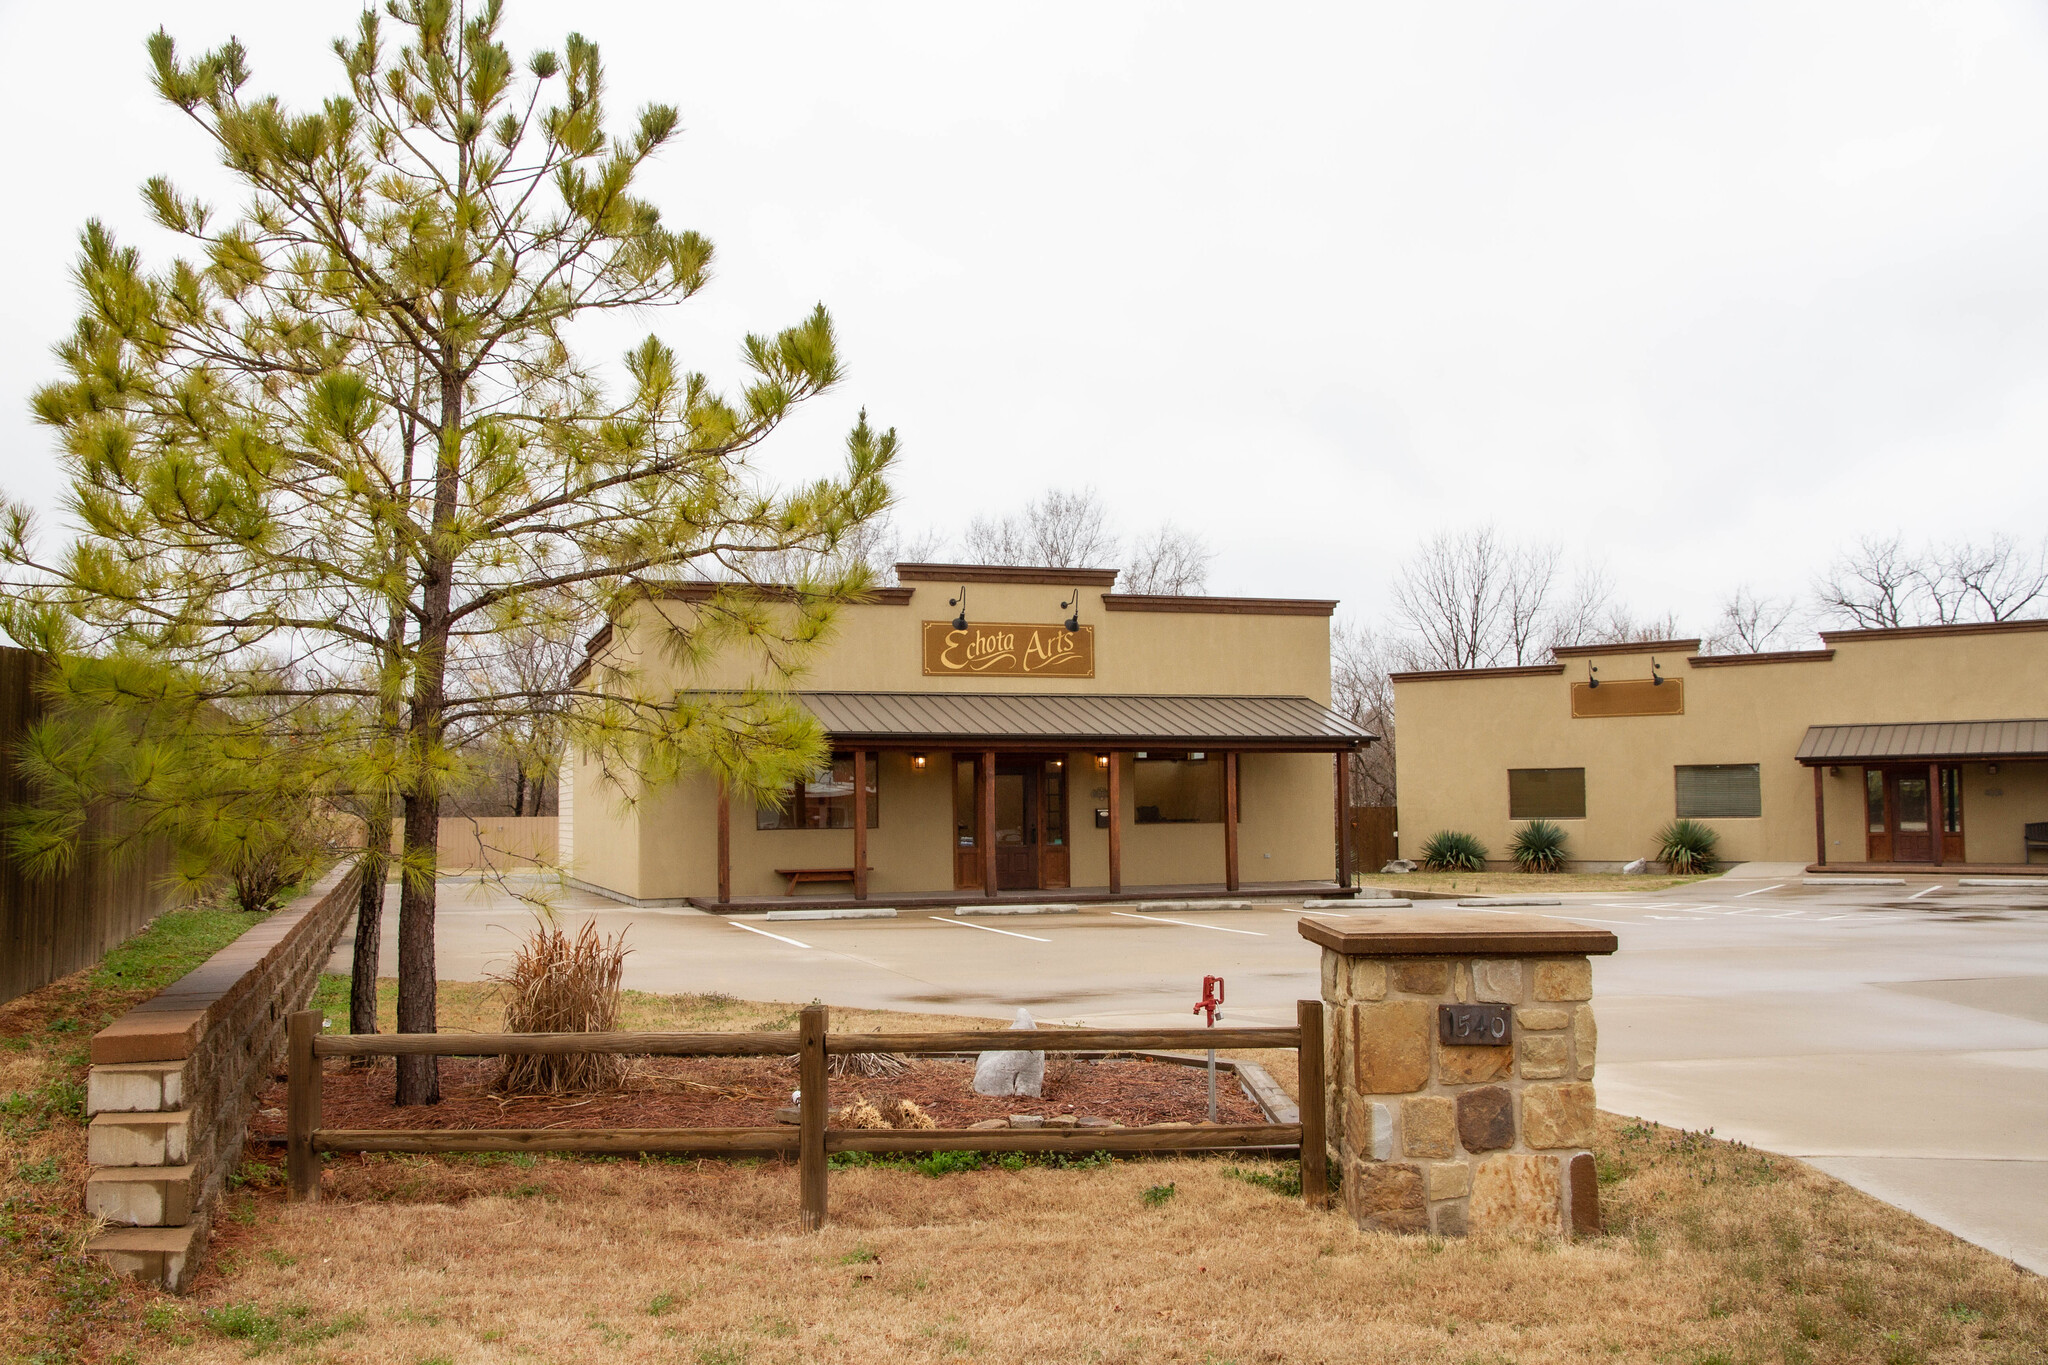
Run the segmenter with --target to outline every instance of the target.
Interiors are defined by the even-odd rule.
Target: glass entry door
[[[1949,767],[1940,770],[1940,790],[1937,794],[1928,766],[1906,768],[1865,768],[1867,831],[1866,857],[1871,862],[1934,863],[1937,837],[1943,839],[1943,861],[1962,859],[1961,770]]]
[[[999,759],[994,781],[994,824],[997,889],[1036,889],[1039,884],[1039,818],[1036,764]]]

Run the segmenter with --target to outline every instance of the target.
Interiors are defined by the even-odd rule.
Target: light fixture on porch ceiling
[[[1095,765],[1098,770],[1106,771],[1109,765],[1109,755],[1106,753],[1099,753],[1095,755]]]
[[[967,593],[964,584],[959,588],[959,595],[954,599],[949,599],[948,605],[953,605],[959,610],[952,624],[952,629],[956,631],[965,631],[968,627],[968,623],[965,609]]]
[[[1070,613],[1063,622],[1064,628],[1070,633],[1077,633],[1080,626],[1078,610],[1080,597],[1080,592],[1077,586],[1073,591],[1071,598],[1060,604],[1061,609]]]
[[[1600,685],[1600,681],[1597,676],[1597,666],[1588,661],[1589,678],[1588,687],[1597,689]]]
[[[913,769],[917,771],[924,771],[927,767],[927,755],[922,752],[913,752],[911,761]]]
[[[1651,659],[1652,677],[1653,686],[1661,686],[1665,680],[1660,676],[1658,663],[1653,655]]]

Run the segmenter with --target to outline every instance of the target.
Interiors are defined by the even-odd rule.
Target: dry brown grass
[[[627,950],[623,936],[601,937],[594,923],[586,920],[574,936],[547,925],[538,925],[520,944],[507,969],[488,978],[500,993],[506,1031],[522,1033],[607,1033],[618,1028],[621,984]],[[587,1053],[571,1055],[508,1055],[501,1058],[497,1086],[503,1093],[522,1095],[588,1094],[616,1089],[628,1073],[630,1059],[616,1054]]]
[[[796,1231],[794,1169],[770,1164],[385,1160],[338,1164],[327,1204],[289,1207],[270,1191],[246,1199],[251,1222],[228,1221],[214,1271],[177,1318],[138,1340],[139,1358],[183,1363],[240,1361],[250,1352],[301,1361],[599,1362],[998,1361],[1212,1362],[1338,1361],[1545,1362],[2039,1362],[2048,1358],[2048,1293],[2042,1281],[1798,1164],[1695,1136],[1609,1119],[1601,1135],[1612,1234],[1566,1246],[1484,1238],[1452,1243],[1365,1233],[1233,1175],[1227,1160],[1131,1161],[1085,1170],[986,1170],[935,1178],[886,1167],[834,1172],[831,1227],[814,1237]],[[1171,1183],[1172,1196],[1150,1205],[1145,1191]]]
[[[1524,873],[1500,870],[1477,873],[1417,872],[1408,874],[1371,874],[1358,877],[1358,885],[1392,891],[1397,897],[1404,891],[1451,891],[1473,895],[1521,895],[1629,891],[1654,891],[1705,880],[1699,876],[1624,875],[1617,873]]]

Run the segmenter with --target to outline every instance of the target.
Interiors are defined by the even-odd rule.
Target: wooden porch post
[[[717,803],[717,900],[722,904],[729,903],[731,896],[731,828],[729,787],[723,777],[718,780]]]
[[[1108,831],[1108,882],[1110,895],[1121,894],[1121,839],[1120,754],[1113,750],[1108,753],[1107,784],[1109,818]]]
[[[1336,802],[1336,882],[1341,889],[1351,886],[1351,862],[1349,809],[1350,751],[1338,750],[1335,757]]]
[[[1944,845],[1945,811],[1942,795],[1939,762],[1931,762],[1929,766],[1930,798],[1930,831],[1932,838],[1932,861],[1937,866],[1944,866]]]
[[[1814,780],[1815,826],[1817,851],[1816,866],[1826,866],[1825,814],[1823,779],[1823,768],[1816,764],[1812,769]]]
[[[995,822],[994,801],[996,756],[993,751],[985,751],[980,758],[980,827],[976,834],[981,860],[985,897],[996,898],[998,891],[995,840]]]
[[[853,772],[854,794],[853,802],[854,850],[853,885],[855,900],[867,899],[867,751],[857,747],[853,754]]]
[[[1239,891],[1240,879],[1238,832],[1239,789],[1239,755],[1235,750],[1224,753],[1225,768],[1224,835],[1226,890],[1233,893]]]

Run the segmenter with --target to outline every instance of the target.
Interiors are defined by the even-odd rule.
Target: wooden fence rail
[[[830,1034],[825,1006],[804,1008],[797,1031],[744,1033],[402,1034],[323,1036],[319,1011],[298,1012],[289,1018],[288,1167],[292,1199],[317,1199],[321,1155],[331,1152],[419,1153],[550,1152],[689,1155],[792,1154],[799,1158],[800,1225],[814,1231],[825,1225],[827,1156],[838,1152],[923,1153],[960,1150],[1090,1154],[1299,1147],[1303,1198],[1314,1208],[1327,1204],[1321,1001],[1298,1001],[1296,1027],[1152,1029],[994,1030],[914,1034]],[[944,1129],[910,1130],[827,1129],[827,1056],[871,1051],[918,1055],[1006,1051],[1089,1052],[1213,1047],[1298,1049],[1300,1123],[1288,1124],[1021,1130]],[[580,1053],[680,1056],[797,1056],[799,1064],[798,1124],[791,1128],[549,1129],[334,1129],[321,1127],[321,1063],[323,1057],[393,1056],[570,1055]]]

